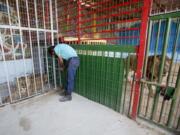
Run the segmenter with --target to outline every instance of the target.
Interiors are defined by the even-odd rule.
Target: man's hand
[[[58,56],[58,61],[60,66],[63,67],[64,67],[63,59],[62,58]]]
[[[64,71],[65,67],[63,61],[63,59],[59,56],[58,55],[58,60],[60,67],[60,71]]]
[[[61,65],[60,70],[60,71],[64,71],[64,66],[62,67]]]

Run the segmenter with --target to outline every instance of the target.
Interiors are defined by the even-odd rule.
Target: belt
[[[79,59],[79,57],[77,55],[76,57],[72,57],[67,60],[70,61],[72,59]]]
[[[79,58],[77,55],[76,57],[72,57],[67,60],[76,59],[78,58],[79,60]]]

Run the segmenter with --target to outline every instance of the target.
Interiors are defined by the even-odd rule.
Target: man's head
[[[50,46],[48,49],[48,51],[51,56],[55,54],[54,50],[55,46]]]
[[[60,43],[65,43],[64,38],[62,35],[60,38],[59,36],[59,43],[62,44]]]

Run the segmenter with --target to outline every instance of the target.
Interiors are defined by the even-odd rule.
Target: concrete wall
[[[24,76],[25,74],[25,70],[24,63],[26,67],[26,72],[27,74],[31,74],[33,70],[33,68],[32,59],[24,59],[26,60],[20,59],[22,60],[15,60],[5,61],[7,62],[0,61],[0,83],[4,83],[7,82],[6,78],[6,74],[8,75],[9,79],[9,81],[13,81],[16,77],[20,76]],[[7,67],[6,69],[6,67],[4,63],[6,63]]]

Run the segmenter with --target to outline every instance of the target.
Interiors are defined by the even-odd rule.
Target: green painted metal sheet
[[[136,51],[136,47],[135,46],[125,45],[127,46],[115,45],[71,45],[72,47],[78,50],[90,50],[94,51],[92,50],[97,51],[97,50],[100,51],[106,51],[121,52],[127,52],[132,53]]]
[[[80,58],[80,66],[77,71],[75,87],[75,92],[89,99],[102,104],[119,112],[121,108],[122,91],[123,87],[123,81],[125,77],[125,73],[127,61],[127,56],[131,53],[135,53],[136,49],[136,48],[132,46],[128,46],[106,45],[72,45],[72,47],[76,49]],[[61,75],[62,80],[62,84],[65,85],[66,79],[65,73],[64,71]]]
[[[122,90],[122,80],[124,77],[124,64],[125,60],[122,58],[108,57],[96,56],[84,55],[80,55],[79,54],[81,63],[76,77],[76,84],[75,91],[81,95],[86,97],[92,100],[105,105],[117,111],[119,111],[120,107],[121,96]]]

